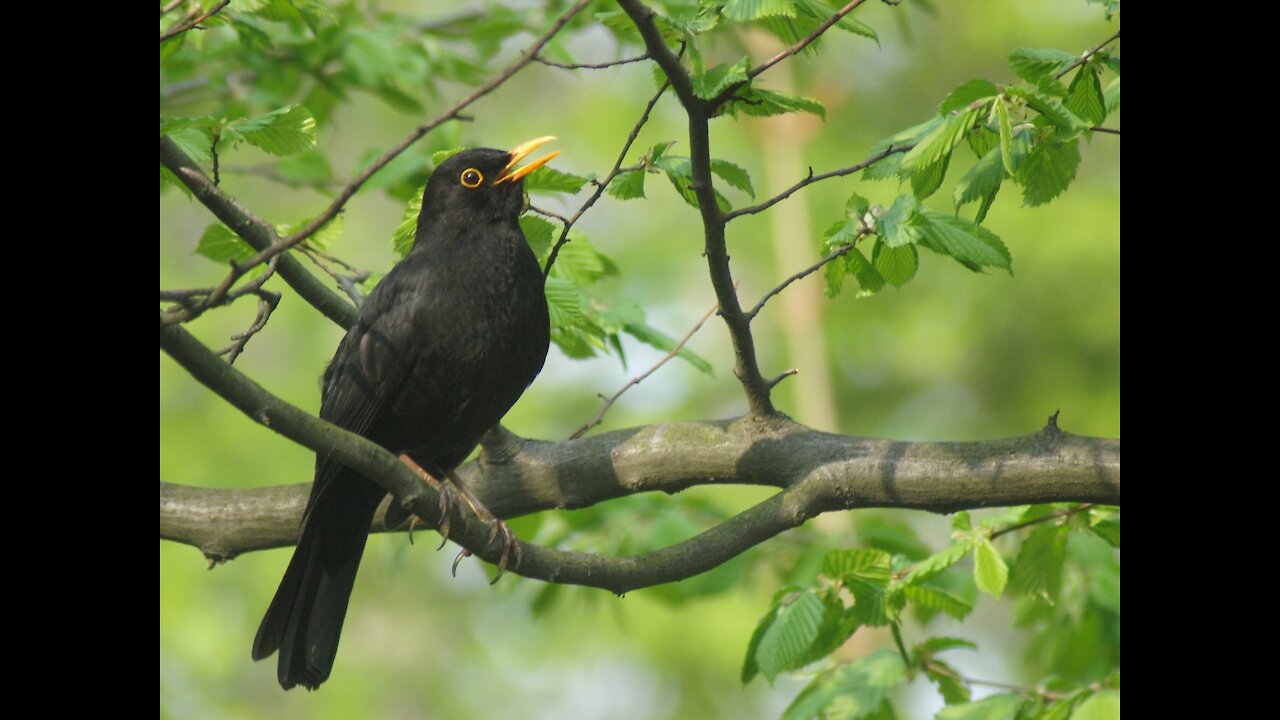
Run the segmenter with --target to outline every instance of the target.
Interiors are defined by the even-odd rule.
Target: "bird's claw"
[[[508,560],[513,554],[518,566],[520,559],[520,551],[518,542],[514,534],[506,523],[497,519],[491,531],[490,542],[501,532],[503,539],[502,553],[498,563],[498,572],[491,581],[490,585],[496,584],[505,572],[508,566]]]
[[[452,505],[452,494],[448,486],[442,483],[439,487],[440,524],[438,530],[441,536],[441,542],[437,549],[437,551],[443,548],[448,541],[450,530],[450,516]]]

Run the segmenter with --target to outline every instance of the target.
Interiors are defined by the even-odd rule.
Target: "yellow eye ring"
[[[472,189],[478,187],[483,181],[483,175],[476,168],[468,168],[461,174],[460,181],[463,186]]]

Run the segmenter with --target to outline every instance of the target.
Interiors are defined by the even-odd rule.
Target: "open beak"
[[[497,179],[493,182],[495,186],[507,182],[513,182],[518,181],[545,164],[560,154],[558,150],[536,159],[518,169],[513,169],[518,163],[538,148],[556,139],[556,136],[544,136],[523,143],[509,151],[511,159]]]

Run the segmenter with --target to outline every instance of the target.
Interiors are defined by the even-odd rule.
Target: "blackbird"
[[[558,154],[558,150],[516,169],[517,163],[554,137],[542,137],[507,151],[485,148],[460,151],[442,162],[427,181],[412,249],[370,293],[324,374],[320,418],[374,441],[395,454],[440,489],[446,512],[450,493],[435,481],[450,477],[480,517],[502,532],[506,550],[515,544],[510,531],[483,508],[452,472],[517,400],[543,367],[549,344],[549,320],[542,271],[517,222],[524,208],[523,177]],[[314,690],[329,677],[354,581],[375,511],[386,493],[379,485],[318,453],[314,480],[296,550],[256,635],[251,656],[257,661],[279,650],[278,681],[285,690],[300,685]]]

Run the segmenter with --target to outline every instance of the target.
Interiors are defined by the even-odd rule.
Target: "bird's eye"
[[[473,189],[479,186],[483,180],[483,175],[477,170],[473,168],[469,168],[461,174],[460,181],[463,186]]]

